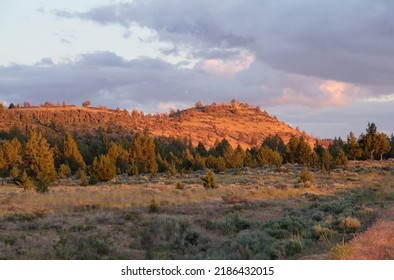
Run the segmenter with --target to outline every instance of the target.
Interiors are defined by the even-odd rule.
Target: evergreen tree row
[[[0,176],[9,178],[26,189],[47,190],[47,186],[52,183],[58,178],[66,178],[72,176],[77,176],[85,186],[89,175],[91,185],[99,181],[109,181],[117,174],[127,174],[131,176],[137,176],[143,173],[153,176],[157,173],[166,173],[168,177],[199,170],[210,169],[217,173],[232,169],[236,171],[243,167],[255,167],[267,165],[272,165],[279,168],[283,163],[299,164],[324,170],[329,170],[338,165],[346,165],[349,160],[381,159],[390,157],[394,157],[394,135],[389,139],[384,133],[378,132],[375,123],[368,123],[367,131],[356,138],[352,131],[344,142],[341,138],[335,138],[327,149],[318,144],[312,149],[303,137],[292,136],[286,145],[278,135],[268,136],[260,146],[244,150],[239,145],[234,149],[226,139],[217,140],[214,146],[208,149],[201,143],[194,147],[190,138],[181,139],[170,137],[161,137],[153,138],[146,129],[143,133],[119,139],[109,139],[105,133],[101,131],[99,139],[93,137],[77,139],[69,132],[62,136],[35,131],[27,135],[11,132],[1,141],[0,150]]]

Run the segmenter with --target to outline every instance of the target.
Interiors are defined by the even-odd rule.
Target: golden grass
[[[310,188],[295,188],[298,171],[287,173],[278,173],[266,168],[262,168],[247,172],[243,175],[235,176],[230,173],[215,176],[220,188],[209,190],[203,188],[198,175],[192,174],[183,178],[170,179],[163,177],[156,177],[150,181],[146,178],[126,178],[124,182],[119,179],[117,183],[110,183],[93,186],[83,187],[73,185],[69,186],[63,185],[51,187],[50,192],[43,194],[32,192],[25,192],[16,186],[8,185],[0,187],[0,215],[25,212],[32,212],[42,209],[49,211],[67,211],[88,207],[108,209],[117,209],[148,206],[153,197],[160,206],[173,206],[203,204],[226,204],[226,198],[233,196],[243,203],[271,200],[285,200],[300,197],[309,197],[334,194],[348,189],[361,187],[380,178],[377,174],[364,174],[362,180],[358,180],[357,174],[343,175],[315,173],[316,183]],[[178,181],[185,183],[185,189],[179,191],[175,186]],[[348,176],[356,178],[352,181],[348,181]],[[61,184],[69,184],[65,181]]]

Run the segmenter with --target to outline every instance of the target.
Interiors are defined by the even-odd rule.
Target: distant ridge
[[[97,108],[79,107],[73,105],[43,106],[7,109],[0,113],[0,130],[8,132],[13,129],[18,129],[25,132],[35,128],[39,128],[57,133],[68,130],[82,136],[94,136],[104,131],[111,137],[120,137],[131,133],[142,132],[146,127],[153,136],[191,137],[194,146],[201,142],[207,147],[213,146],[216,140],[226,138],[233,147],[240,145],[244,148],[260,145],[267,136],[278,134],[286,144],[292,135],[302,137],[312,146],[316,141],[306,134],[271,116],[265,111],[261,111],[259,107],[252,107],[247,104],[233,101],[228,104],[219,104],[203,105],[198,102],[195,107],[179,111],[172,110],[169,114],[144,114],[135,110],[131,113],[126,110],[111,110],[104,107]]]

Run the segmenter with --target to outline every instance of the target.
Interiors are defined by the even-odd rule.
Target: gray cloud
[[[220,58],[232,48],[245,48],[254,53],[258,61],[269,64],[273,68],[291,73],[363,85],[394,85],[392,77],[394,73],[394,36],[394,19],[391,15],[394,5],[393,1],[347,0],[337,0],[322,2],[308,0],[294,1],[290,0],[242,1],[229,1],[225,4],[211,1],[187,1],[177,0],[161,1],[157,0],[147,1],[136,0],[131,3],[110,4],[99,6],[85,12],[71,13],[58,10],[57,15],[61,17],[77,17],[103,24],[118,24],[126,27],[135,24],[155,30],[161,40],[191,46],[196,50],[192,54],[203,58],[212,57],[212,49],[216,49],[216,57]]]
[[[132,105],[140,107],[171,101],[181,103],[192,104],[198,99],[208,102],[227,99],[222,92],[226,92],[232,96],[242,88],[235,80],[228,85],[228,80],[219,80],[202,71],[196,71],[189,69],[182,69],[158,59],[146,58],[127,60],[111,52],[96,52],[81,55],[72,62],[53,64],[49,58],[43,58],[41,62],[32,66],[20,65],[4,66],[0,67],[0,98],[9,102],[18,102],[29,101],[36,105],[47,100],[74,103],[90,99],[96,105],[103,104],[113,107],[122,107],[130,109]]]

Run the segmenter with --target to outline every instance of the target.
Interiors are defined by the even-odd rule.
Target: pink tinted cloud
[[[359,98],[363,95],[361,89],[351,84],[347,83],[330,80],[326,80],[316,85],[309,89],[304,91],[300,89],[291,88],[287,87],[282,89],[282,94],[278,97],[270,100],[273,105],[279,105],[298,104],[313,108],[320,107],[344,107],[350,105],[354,100]]]

